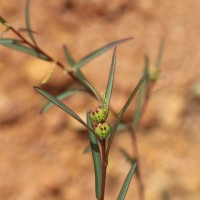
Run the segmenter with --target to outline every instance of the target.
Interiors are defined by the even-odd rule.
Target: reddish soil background
[[[142,73],[145,54],[149,55],[151,67],[155,65],[156,57],[161,39],[165,40],[165,46],[162,64],[162,71],[151,96],[148,106],[137,134],[145,191],[146,200],[200,200],[200,136],[199,131],[200,115],[200,22],[200,1],[196,0],[169,1],[149,0],[112,0],[108,1],[98,0],[87,1],[79,0],[69,0],[47,1],[31,1],[31,10],[32,28],[37,32],[37,41],[44,50],[67,66],[62,49],[62,45],[66,44],[77,61],[88,53],[112,41],[126,37],[133,36],[134,40],[118,46],[115,84],[111,103],[116,110],[120,110]],[[0,200],[62,200],[95,199],[94,186],[94,175],[91,154],[82,154],[88,143],[88,134],[81,126],[59,109],[54,107],[43,115],[39,114],[40,108],[45,104],[46,100],[32,89],[32,85],[37,85],[56,95],[72,85],[71,79],[58,68],[48,83],[42,87],[41,82],[51,67],[51,64],[13,50],[0,46],[0,181]],[[106,190],[106,199],[116,199],[130,166],[118,149],[123,148],[132,153],[130,136],[127,131],[115,138],[110,157]],[[100,91],[105,90],[109,67],[111,62],[112,50],[111,50],[84,66],[83,71],[91,83]],[[25,1],[19,0],[0,1],[0,13],[13,27],[20,28],[25,26],[24,17]],[[64,102],[77,112],[85,119],[85,111],[96,106],[97,102],[86,95],[77,94]],[[136,182],[134,177],[127,195],[127,200],[138,199]],[[134,109],[135,101],[133,102],[125,117],[130,117]]]

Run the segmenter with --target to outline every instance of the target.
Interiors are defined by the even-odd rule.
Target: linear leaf
[[[161,41],[158,54],[157,58],[156,67],[159,68],[160,68],[162,58],[164,46],[164,42],[162,41]]]
[[[31,32],[35,34],[37,34],[37,32],[26,28],[20,28],[19,27],[18,32]]]
[[[113,53],[113,54],[111,66],[110,70],[109,77],[106,90],[106,99],[108,103],[108,107],[109,109],[110,102],[112,91],[113,86],[114,76],[116,61],[116,46]]]
[[[127,130],[128,128],[127,124],[123,123],[121,123],[118,125],[117,132],[122,132]]]
[[[30,15],[30,8],[29,10],[30,5],[29,0],[27,0],[26,3],[25,19],[26,25],[27,30],[31,30]],[[28,31],[28,34],[33,43],[37,46],[37,44],[32,31]]]
[[[85,154],[91,151],[91,147],[89,143],[85,148],[83,152]]]
[[[136,159],[131,157],[124,149],[121,148],[119,149],[122,154],[126,159],[126,160],[132,164],[134,164],[137,160]]]
[[[36,57],[44,60],[49,61],[49,58],[40,52],[36,51],[36,50],[29,47],[25,46],[18,40],[7,38],[4,38],[0,39],[0,44],[1,44],[7,47],[20,51],[25,53]]]
[[[127,38],[126,38],[112,42],[94,51],[83,58],[78,62],[74,65],[74,68],[78,69],[80,68],[91,60],[99,56],[113,47],[118,45],[119,44],[120,44],[129,40],[134,39],[131,37]]]
[[[137,165],[136,161],[131,168],[125,180],[120,192],[117,200],[124,200],[129,187],[131,181]]]
[[[58,95],[56,98],[60,100],[67,99],[65,98],[69,97],[78,92],[85,92],[86,90],[82,88],[73,88],[75,89],[70,89]],[[45,112],[54,105],[52,102],[48,102],[41,110],[41,113],[44,113]]]
[[[8,22],[1,16],[0,17],[0,23],[5,24]]]
[[[84,75],[83,74],[80,69],[79,69],[75,71],[76,73],[76,77],[79,79],[86,79]]]
[[[89,82],[84,79],[82,79],[79,77],[77,77],[79,81],[84,85],[82,86],[86,86],[84,87],[86,88],[97,98],[100,103],[102,102],[101,97],[97,91]]]
[[[133,127],[136,127],[138,124],[140,120],[142,112],[142,110],[144,99],[145,98],[148,85],[149,82],[148,77],[143,83],[140,89],[139,96],[138,96],[136,108],[134,113],[132,123]],[[149,70],[149,60],[147,56],[146,55],[144,59],[145,63],[143,75],[147,74]]]
[[[101,157],[98,142],[96,136],[90,131],[89,130],[90,140],[90,144],[92,152],[93,161],[95,174],[95,184],[96,198],[99,200],[101,195],[102,176],[102,168]],[[93,128],[92,123],[88,112],[87,114],[87,124],[90,128],[91,129]]]
[[[107,157],[108,156],[114,136],[120,123],[122,118],[128,107],[132,101],[138,90],[142,84],[145,79],[147,78],[148,74],[145,74],[140,80],[137,84],[127,101],[121,110],[112,128],[111,133],[110,139],[108,145],[106,155],[107,153]]]
[[[59,100],[55,97],[51,95],[43,90],[39,88],[34,86],[33,88],[43,96],[54,104],[58,107],[65,111],[66,112],[70,115],[75,119],[89,130],[93,132],[94,134],[96,133],[92,130],[94,129],[89,128],[85,122],[73,111]]]
[[[64,45],[63,47],[65,56],[67,60],[71,67],[72,65],[72,68],[75,64],[75,62],[72,56],[66,46]]]

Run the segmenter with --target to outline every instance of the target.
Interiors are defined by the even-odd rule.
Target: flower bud
[[[150,81],[155,82],[158,78],[160,71],[160,69],[156,67],[151,69],[150,68],[150,72],[149,77]]]
[[[97,125],[95,129],[95,132],[100,140],[107,139],[105,138],[109,137],[110,132],[111,128],[109,124],[107,123],[102,123],[104,124],[101,123],[97,124]]]

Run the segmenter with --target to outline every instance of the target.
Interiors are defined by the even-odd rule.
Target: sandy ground
[[[159,0],[112,0],[108,1],[98,0],[87,1],[79,0],[69,0],[47,1],[31,1],[31,9],[32,27],[37,33],[38,44],[47,52],[67,66],[62,49],[62,45],[66,44],[76,60],[105,44],[122,38],[131,36],[135,39],[119,46],[117,50],[117,66],[113,96],[111,103],[118,112],[121,108],[141,75],[144,63],[144,55],[149,54],[152,68],[154,66],[160,41],[165,40],[165,47],[161,74],[153,91],[147,108],[137,133],[139,150],[141,159],[142,171],[145,187],[146,200],[200,200],[200,194],[200,137],[199,132],[200,116],[200,42],[199,38],[200,32],[200,1],[196,0],[169,1]],[[33,85],[40,86],[53,94],[57,94],[72,86],[71,79],[58,68],[46,86],[41,86],[41,80],[43,79],[51,67],[51,64],[9,49],[0,46],[0,158],[0,199],[5,200],[78,200],[95,199],[93,166],[90,154],[82,154],[88,143],[88,135],[81,126],[59,109],[53,108],[43,115],[39,115],[39,110],[46,101],[32,89]],[[118,149],[122,147],[131,153],[132,148],[129,135],[127,131],[115,138],[110,158],[106,190],[106,200],[116,199],[124,179],[130,167]],[[105,91],[107,77],[112,55],[112,50],[84,66],[83,71],[90,81],[100,91]],[[0,14],[5,18],[16,28],[24,27],[24,19],[25,1],[19,0],[0,1]],[[85,119],[85,111],[92,108],[98,104],[87,95],[77,94],[64,102],[76,111]],[[135,178],[133,178],[126,200],[138,199]],[[134,103],[128,111],[126,117],[130,117],[134,108]]]

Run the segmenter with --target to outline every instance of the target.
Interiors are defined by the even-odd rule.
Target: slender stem
[[[44,55],[50,60],[48,61],[55,61],[55,60],[41,49],[37,46],[34,45],[27,40],[26,39],[26,38],[21,35],[16,29],[11,26],[8,28],[13,31],[22,41],[32,48],[38,51]],[[63,64],[58,61],[56,61],[56,64],[62,68],[62,69],[66,70]]]
[[[106,172],[108,163],[108,159],[106,155],[106,141],[105,139],[100,141],[102,153],[102,180],[101,195],[100,200],[104,200],[105,189],[106,177]]]
[[[136,185],[137,184],[139,200],[144,200],[144,188],[143,181],[141,173],[141,166],[139,152],[137,142],[136,134],[135,130],[130,123],[129,123],[122,119],[121,121],[124,123],[128,125],[128,129],[130,133],[132,140],[133,153],[135,157],[135,158],[137,161],[137,181]],[[117,116],[117,114],[111,107],[110,109],[111,111],[114,115],[115,116]]]
[[[50,62],[54,62],[62,69],[66,71],[67,71],[68,75],[74,80],[77,82],[81,82],[75,77],[73,72],[66,69],[64,65],[59,61],[57,61],[52,57],[45,52],[40,48],[38,46],[31,43],[22,35],[14,28],[11,26],[9,26],[9,29],[13,31],[22,41],[24,43],[37,51],[38,51],[44,55],[48,58]]]
[[[138,194],[139,200],[143,200],[145,199],[144,194],[144,188],[142,176],[141,171],[141,165],[139,153],[137,143],[137,139],[136,135],[135,130],[130,124],[128,127],[131,135],[133,146],[132,144],[133,149],[133,153],[135,157],[135,158],[137,161],[137,182]]]
[[[150,83],[147,90],[145,98],[143,103],[142,108],[141,117],[143,115],[146,109],[148,102],[149,99],[153,89],[155,85],[155,83]],[[138,123],[137,127],[139,125]]]
[[[133,152],[137,161],[137,184],[139,200],[144,200],[145,198],[144,191],[144,187],[143,180],[141,172],[141,165],[139,153],[137,145],[137,141],[136,132],[136,127],[134,128],[130,123],[128,127],[128,128],[130,132],[132,140],[133,145]],[[143,115],[146,109],[150,95],[155,84],[151,83],[153,84],[150,84],[147,91],[146,96],[143,103],[142,108],[141,116]],[[138,123],[137,127],[139,125]]]

